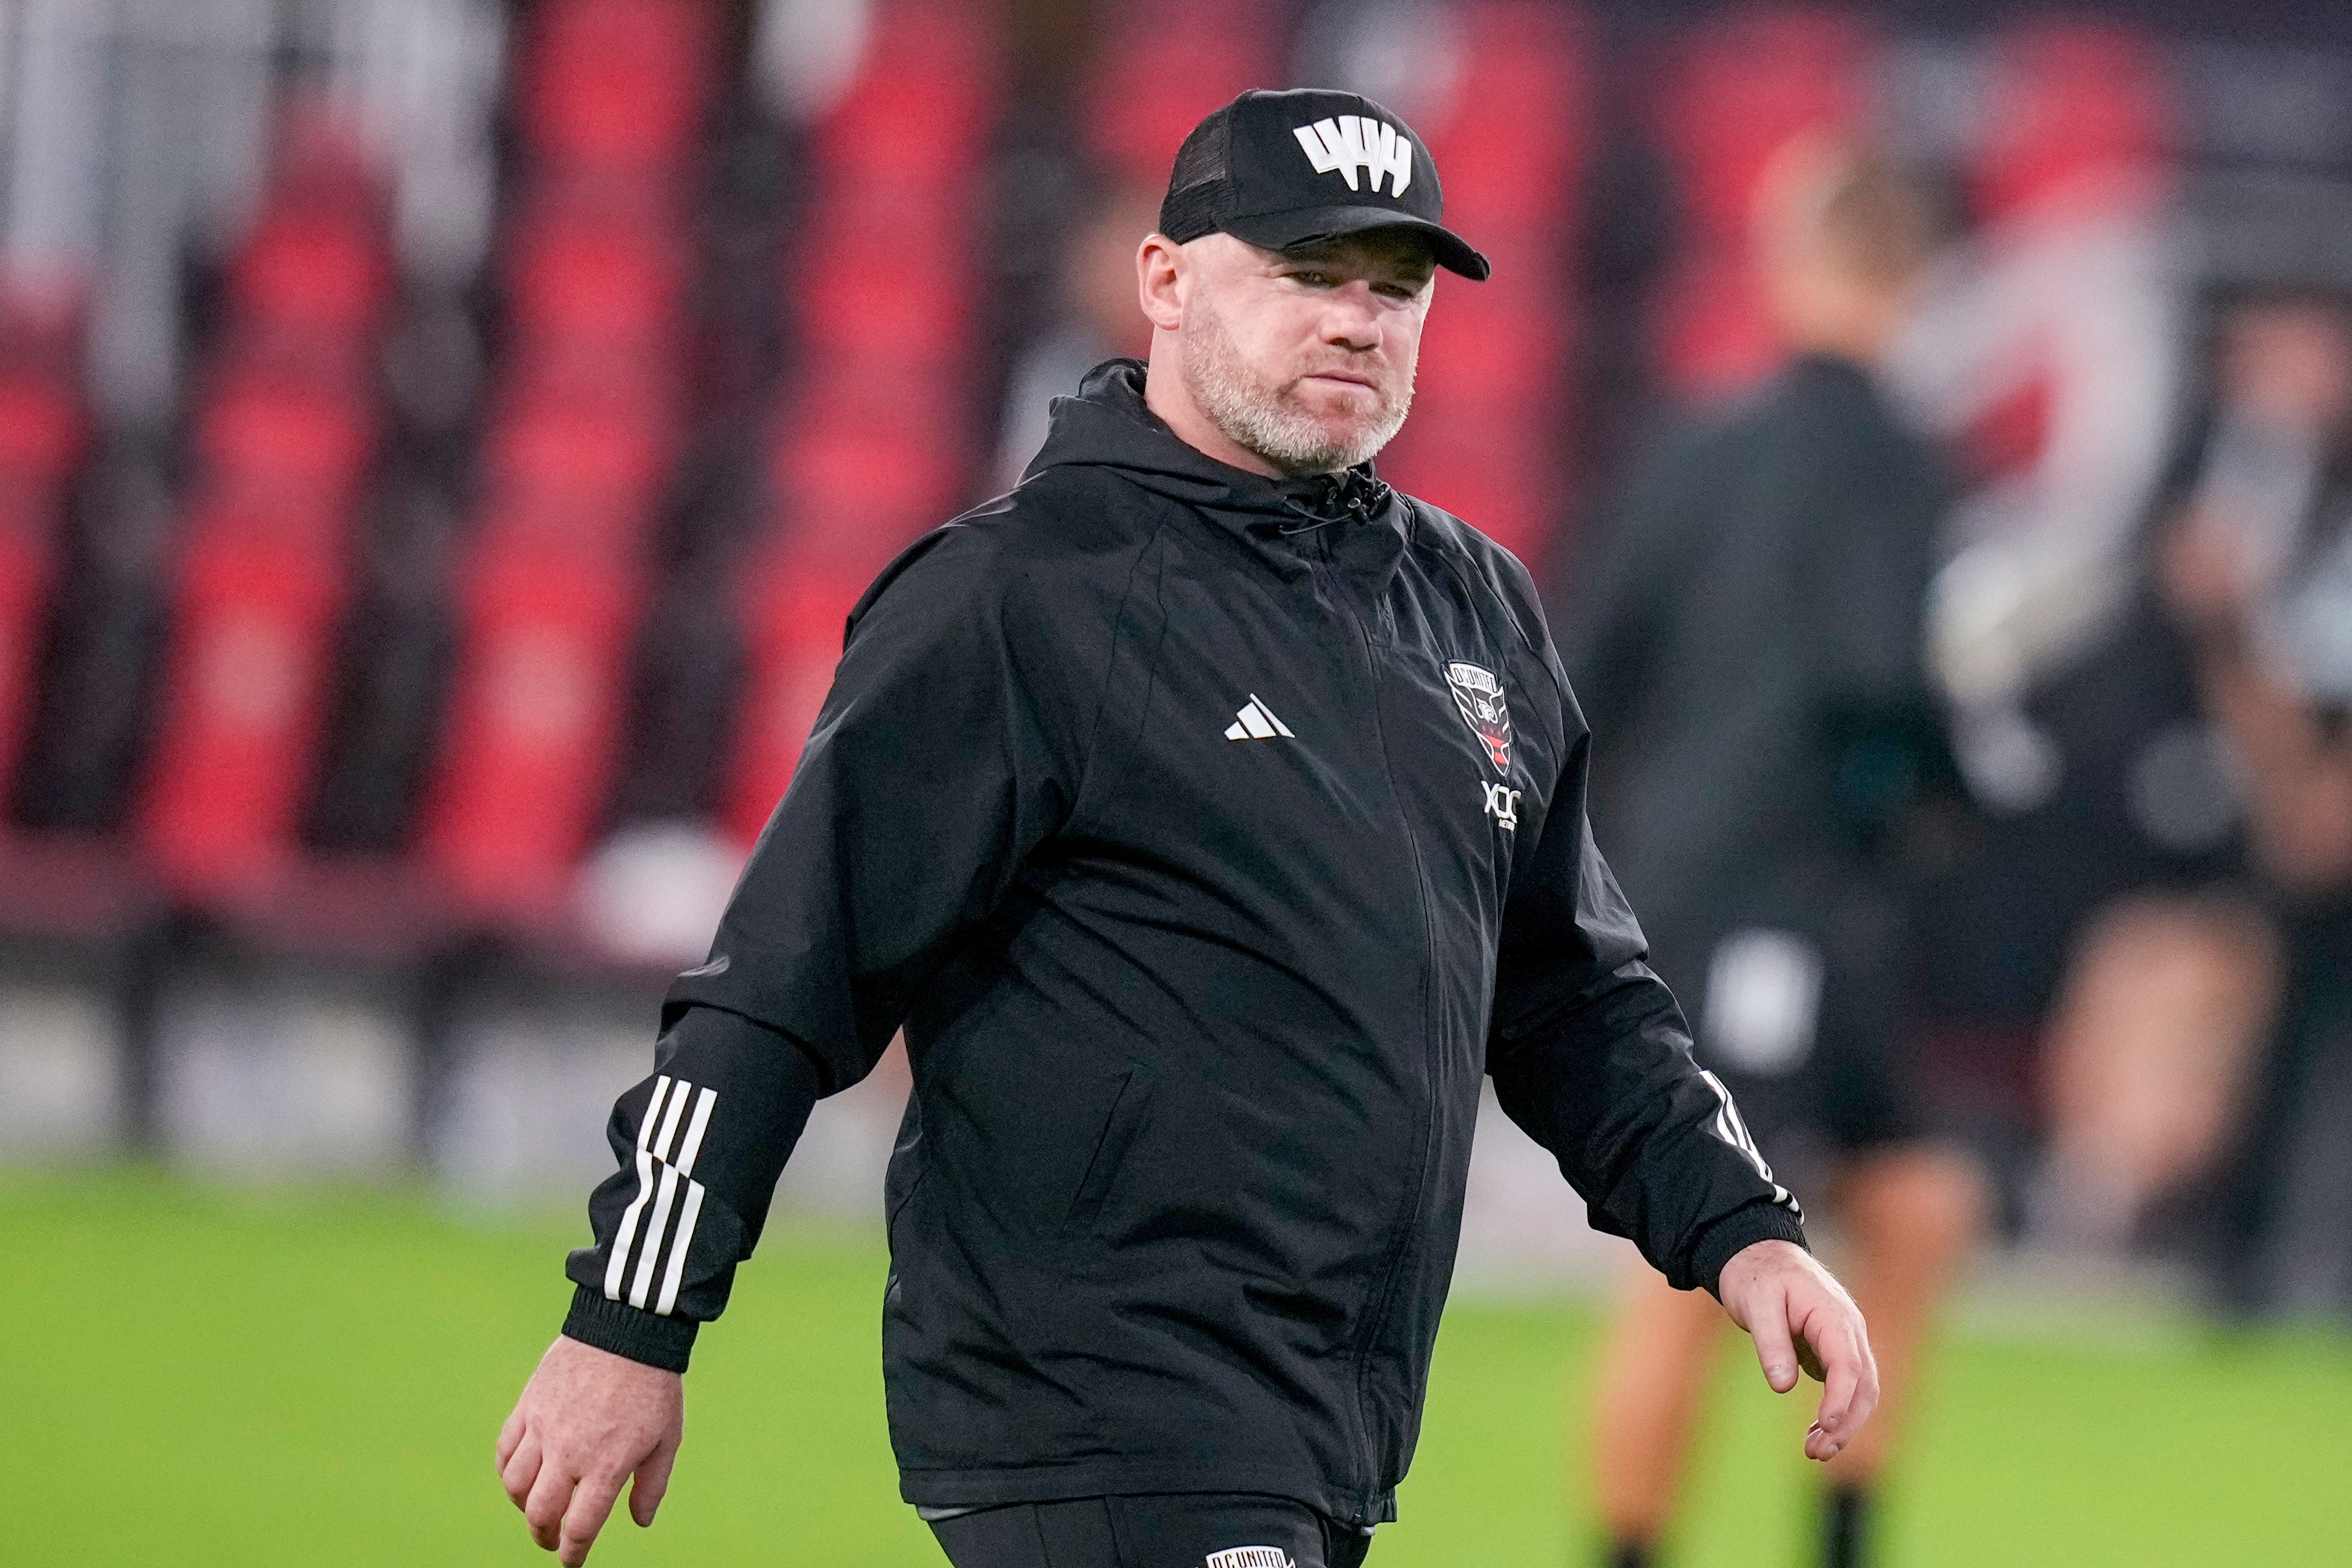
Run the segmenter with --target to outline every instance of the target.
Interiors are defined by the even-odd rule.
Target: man
[[[1768,1158],[1794,1182],[1832,1190],[1857,1249],[1857,1296],[1867,1312],[1890,1406],[1900,1400],[1929,1308],[1976,1231],[1981,1201],[1974,1166],[1925,1134],[1890,1056],[1905,956],[1895,851],[1910,810],[1952,768],[1936,738],[1923,655],[1925,598],[1943,493],[1926,449],[1897,424],[1872,382],[1929,247],[1921,199],[1893,172],[1827,144],[1798,143],[1769,168],[1759,201],[1759,252],[1776,319],[1798,356],[1780,377],[1727,417],[1663,449],[1634,486],[1583,594],[1567,664],[1625,769],[1612,778],[1603,825],[1665,976],[1701,982],[1697,1057],[1731,1084]],[[1648,1564],[1667,1521],[1722,1324],[1713,1302],[1666,1289],[1643,1270],[1626,1298],[1600,1377],[1594,1454],[1610,1561],[1619,1568]],[[1884,1462],[1890,1425],[1884,1416],[1829,1464],[1824,1561],[1858,1562],[1870,1488]]]
[[[1138,267],[1151,358],[1103,364],[1066,401],[1022,486],[915,545],[866,593],[808,748],[701,966],[670,991],[654,1078],[620,1100],[611,1134],[625,1164],[592,1200],[597,1245],[572,1255],[573,1310],[500,1437],[500,1471],[538,1540],[576,1563],[630,1474],[633,1513],[649,1521],[678,1443],[682,1374],[698,1323],[716,1315],[811,1103],[858,1079],[903,1025],[915,1087],[889,1176],[884,1373],[902,1486],[958,1568],[1353,1568],[1409,1462],[1458,1226],[1482,1071],[1590,1199],[1599,1224],[1633,1235],[1678,1285],[1712,1288],[1754,1332],[1769,1378],[1785,1391],[1801,1357],[1828,1385],[1808,1452],[1823,1460],[1853,1437],[1874,1400],[1874,1370],[1853,1303],[1804,1250],[1796,1206],[1757,1161],[1721,1089],[1690,1064],[1682,1024],[1584,824],[1585,736],[1524,569],[1457,519],[1389,490],[1368,464],[1404,419],[1435,265],[1483,278],[1486,261],[1446,228],[1428,150],[1391,113],[1349,94],[1245,93],[1188,137]]]

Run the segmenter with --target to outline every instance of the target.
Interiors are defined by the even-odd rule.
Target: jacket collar
[[[1085,377],[1076,396],[1054,400],[1048,438],[1024,475],[1024,479],[1058,465],[1097,465],[1115,469],[1130,481],[1205,517],[1240,537],[1286,577],[1306,575],[1313,559],[1333,560],[1352,572],[1385,578],[1397,563],[1410,523],[1410,509],[1367,462],[1339,473],[1296,479],[1269,478],[1217,461],[1183,442],[1144,402],[1144,361],[1126,357],[1104,361]]]

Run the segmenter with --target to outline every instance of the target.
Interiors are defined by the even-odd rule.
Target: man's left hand
[[[1722,1270],[1717,1284],[1718,1297],[1731,1318],[1752,1336],[1767,1382],[1778,1393],[1788,1393],[1797,1384],[1800,1367],[1824,1385],[1824,1393],[1803,1447],[1808,1458],[1826,1462],[1843,1449],[1863,1427],[1879,1401],[1879,1381],[1863,1316],[1846,1290],[1808,1252],[1789,1241],[1773,1239],[1753,1243],[1737,1253]]]

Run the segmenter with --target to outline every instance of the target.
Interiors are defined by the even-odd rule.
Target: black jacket
[[[1586,735],[1519,562],[1461,522],[1357,472],[1286,485],[1224,467],[1178,441],[1142,404],[1140,364],[1114,360],[1055,408],[1053,434],[1018,489],[919,540],[884,573],[853,613],[835,687],[702,966],[669,993],[655,1078],[622,1097],[610,1129],[624,1165],[591,1200],[598,1244],[572,1255],[570,1335],[656,1364],[683,1367],[697,1322],[717,1315],[813,1101],[858,1081],[903,1025],[915,1087],[890,1172],[884,1354],[891,1429],[908,1501],[945,1508],[1118,1492],[1244,1491],[1286,1495],[1352,1522],[1387,1518],[1414,1444],[1431,1349],[1452,1270],[1482,1071],[1612,1232],[1630,1235],[1678,1285],[1706,1284],[1748,1242],[1801,1236],[1795,1205],[1755,1161],[1727,1099],[1689,1061],[1684,1025],[1585,827]]]

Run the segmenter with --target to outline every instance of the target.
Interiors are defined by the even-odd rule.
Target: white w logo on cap
[[[1370,193],[1379,193],[1383,176],[1393,175],[1391,195],[1401,198],[1412,179],[1412,142],[1392,125],[1374,118],[1343,115],[1293,128],[1295,135],[1318,173],[1339,172],[1351,191],[1359,189],[1358,168],[1369,172]]]

